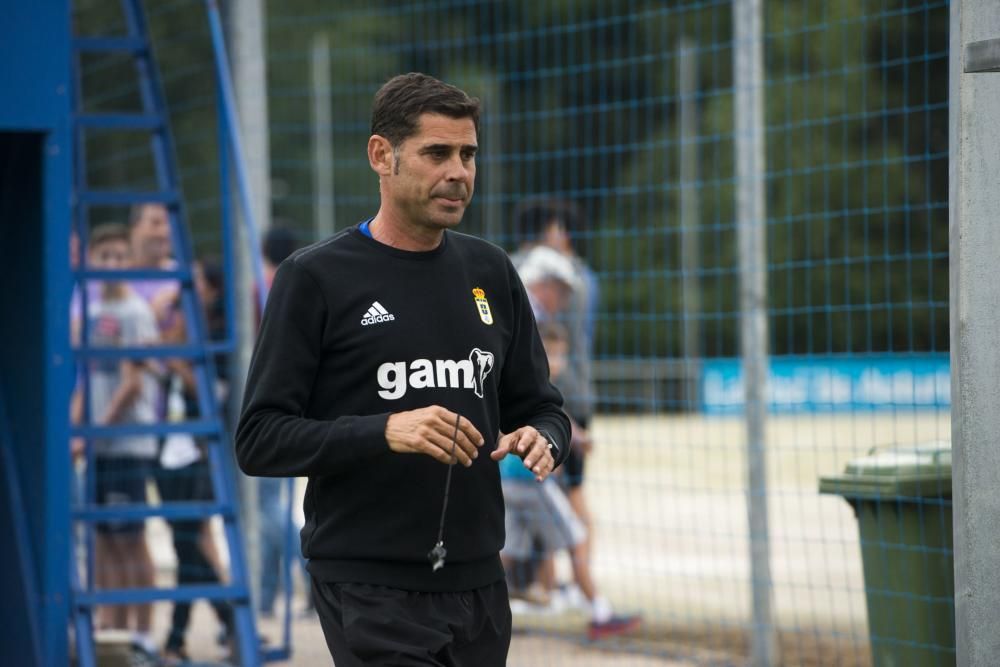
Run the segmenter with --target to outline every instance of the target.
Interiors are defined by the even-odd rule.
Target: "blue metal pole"
[[[257,284],[263,287],[263,264],[259,253],[260,239],[251,202],[249,179],[245,169],[246,161],[239,132],[240,126],[226,53],[225,42],[217,0],[205,0],[209,19],[214,51],[216,71],[223,113],[226,120],[229,141],[233,152],[233,164],[236,174],[242,212],[248,239],[252,250],[251,254],[254,277]],[[258,307],[263,314],[266,295],[262,288],[257,290]]]
[[[227,277],[234,276],[234,258],[235,254],[233,241],[232,208],[230,196],[231,180],[226,121],[221,96],[217,95],[216,99],[218,127],[218,144],[220,191],[220,210],[222,230],[223,266],[223,275]],[[224,290],[225,329],[224,334],[225,341],[230,345],[235,339],[235,328],[234,321],[235,307],[234,290],[230,284]],[[220,90],[222,85],[217,78],[217,84]]]
[[[232,165],[235,171],[245,229],[250,248],[251,263],[255,282],[259,286],[256,294],[259,312],[263,313],[266,296],[263,274],[263,266],[259,251],[260,239],[252,205],[249,180],[246,171],[246,161],[239,133],[239,120],[236,108],[219,8],[216,0],[205,0],[212,38],[220,109],[220,121],[222,150],[226,150],[226,142],[232,153]],[[236,613],[236,622],[242,626],[253,621],[248,611]],[[241,560],[237,563],[234,559],[234,566],[247,576],[246,564]],[[241,646],[239,652],[256,651],[256,647]],[[267,652],[263,658],[272,660],[272,652]],[[288,653],[287,649],[274,657],[282,657]],[[227,153],[226,165],[228,174],[229,161]],[[223,184],[224,189],[228,187],[228,178]]]
[[[284,513],[283,545],[284,549],[283,569],[285,612],[283,622],[283,647],[290,651],[291,643],[291,625],[293,582],[293,569],[298,566],[299,557],[299,549],[295,543],[292,516],[292,505],[294,498],[295,478],[288,478],[284,484],[287,504]]]
[[[206,0],[213,42],[220,109],[220,127],[224,135],[219,141],[228,140],[232,153],[232,164],[235,170],[246,236],[250,245],[250,254],[254,279],[258,287],[256,294],[259,311],[263,315],[267,294],[260,251],[260,239],[251,201],[249,177],[246,171],[246,161],[239,131],[239,123],[220,14],[216,0]],[[288,507],[285,513],[286,525],[285,555],[283,573],[286,603],[282,646],[265,654],[266,659],[287,659],[291,654],[291,581],[292,557],[298,552],[292,548],[291,504],[294,491],[294,480],[290,479],[286,483]],[[223,182],[223,187],[228,188],[228,177]],[[231,264],[227,269],[227,276],[231,270]],[[225,163],[228,173],[228,158]]]
[[[79,126],[72,128],[74,143],[74,223],[78,238],[78,261],[75,270],[82,273],[87,267],[89,205],[80,200],[79,193],[87,190],[87,168],[85,130]],[[71,585],[73,590],[82,590],[81,583],[91,590],[95,577],[95,529],[92,523],[84,523],[80,530],[71,522],[73,537],[81,536],[85,553],[85,581],[81,582],[75,563],[76,553],[75,542],[71,540],[70,554],[72,571]],[[89,347],[90,280],[73,278],[80,312],[70,314],[78,317],[77,339],[71,343],[84,351]],[[84,468],[82,484],[83,498],[77,499],[85,506],[93,503],[96,496],[95,454],[91,439],[84,436]],[[74,364],[74,378],[75,390],[80,392],[82,403],[81,424],[92,424],[90,400],[90,364],[84,359]],[[77,618],[77,652],[85,667],[91,667],[93,660],[93,631],[91,610],[87,610],[85,614]],[[72,85],[74,110],[82,109],[82,64],[77,56],[73,61],[73,74]]]

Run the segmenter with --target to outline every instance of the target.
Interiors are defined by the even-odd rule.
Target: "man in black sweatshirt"
[[[415,72],[390,79],[375,95],[367,157],[380,183],[381,206],[373,218],[292,255],[277,270],[251,365],[236,441],[237,462],[248,475],[309,477],[301,542],[314,582],[314,595],[328,645],[338,667],[357,665],[504,665],[510,640],[511,618],[499,552],[504,542],[504,507],[497,462],[508,454],[519,456],[540,482],[568,455],[569,426],[558,391],[549,383],[547,363],[525,291],[503,250],[456,231],[474,190],[479,104],[461,90]]]

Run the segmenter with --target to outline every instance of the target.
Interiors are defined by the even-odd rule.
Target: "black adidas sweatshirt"
[[[248,377],[235,445],[239,466],[250,476],[308,476],[301,541],[311,574],[322,581],[368,583],[418,591],[460,591],[487,585],[504,578],[498,554],[504,543],[504,507],[497,465],[487,454],[495,449],[497,436],[530,424],[552,436],[560,464],[569,451],[569,423],[561,409],[562,398],[548,380],[548,366],[524,288],[503,250],[482,240],[447,230],[439,247],[429,252],[406,252],[377,242],[353,228],[294,254],[279,267],[267,302]],[[454,465],[444,533],[448,564],[434,573],[426,555],[437,539],[447,466],[425,455],[392,453],[383,435],[389,414],[439,404],[468,418],[487,440],[470,468]]]

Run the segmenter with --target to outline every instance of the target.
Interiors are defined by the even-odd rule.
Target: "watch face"
[[[548,432],[542,430],[538,430],[539,434],[545,439],[547,443],[547,447],[549,451],[557,450],[557,448]]]

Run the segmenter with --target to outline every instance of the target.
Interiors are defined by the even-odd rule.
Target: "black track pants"
[[[511,636],[511,616],[506,583],[502,581],[479,589],[452,593],[421,593],[365,584],[323,583],[313,579],[313,589],[316,607],[330,652],[337,667],[404,667],[408,666],[501,667],[505,665]]]

